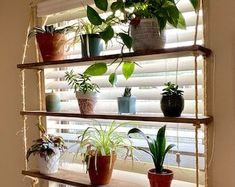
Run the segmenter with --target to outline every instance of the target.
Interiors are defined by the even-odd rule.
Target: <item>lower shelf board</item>
[[[80,187],[94,187],[94,185],[91,185],[90,182],[88,174],[72,171],[60,169],[56,174],[48,175],[41,174],[37,171],[27,171],[23,170],[21,174],[25,175],[55,182]],[[149,182],[147,178],[147,175],[142,174],[123,171],[118,170],[114,170],[113,175],[111,181],[108,185],[104,185],[104,187],[147,187],[149,186]],[[172,187],[195,187],[195,184],[181,181],[174,180],[172,184]],[[203,187],[203,185],[200,185],[200,187]]]

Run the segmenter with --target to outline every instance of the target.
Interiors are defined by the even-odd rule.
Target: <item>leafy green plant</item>
[[[176,145],[172,144],[171,144],[167,146],[166,145],[166,139],[165,135],[166,125],[162,127],[158,130],[158,132],[156,138],[152,138],[148,136],[145,135],[140,129],[136,128],[129,130],[128,134],[129,138],[131,138],[131,134],[137,134],[143,137],[147,142],[149,149],[149,151],[139,148],[140,149],[147,153],[151,156],[155,167],[156,173],[162,173],[164,170],[163,165],[166,154]]]
[[[90,76],[86,74],[76,74],[72,69],[69,73],[68,70],[65,74],[65,79],[68,83],[75,91],[75,92],[78,91],[84,93],[84,94],[92,92],[99,92],[99,86],[96,84],[91,82]]]
[[[172,96],[176,95],[179,96],[183,95],[184,91],[183,90],[179,90],[178,85],[176,85],[170,82],[168,82],[164,84],[165,88],[164,87],[162,95],[165,96]]]
[[[48,25],[44,26],[44,28],[40,27],[37,26],[32,28],[29,33],[28,38],[32,38],[31,37],[38,34],[39,33],[48,33],[52,35],[55,33],[65,33],[73,29],[73,27],[72,26],[68,26],[61,28],[57,28],[52,25],[46,26]]]
[[[65,144],[64,146],[64,141],[62,137],[58,136],[50,135],[52,134],[47,134],[45,128],[41,125],[39,124],[37,125],[42,135],[40,136],[42,137],[34,141],[34,143],[27,151],[26,157],[28,161],[31,154],[36,154],[41,155],[39,156],[43,158],[46,160],[54,154],[55,154],[55,151],[53,151],[57,148],[62,151],[64,151],[66,148]]]
[[[132,93],[131,95],[131,88],[129,87],[125,87],[124,94],[123,92],[123,97],[131,97]]]
[[[161,31],[165,29],[167,22],[171,25],[176,28],[180,28],[184,29],[186,26],[185,20],[182,14],[179,9],[178,10],[177,3],[181,0],[175,1],[177,0],[163,0],[165,1],[159,0],[128,0],[124,1],[122,0],[118,0],[113,3],[112,10],[114,12],[119,11],[123,12],[124,17],[125,17],[124,21],[131,21],[131,24],[136,25],[140,22],[140,19],[147,18],[157,18],[160,28]],[[194,8],[195,11],[198,12],[200,7],[200,1],[198,0],[190,0],[191,3]]]
[[[88,155],[89,156],[109,156],[113,154],[116,154],[119,148],[123,148],[127,149],[127,152],[132,154],[132,147],[130,141],[129,144],[125,140],[125,138],[116,131],[119,127],[129,123],[127,122],[119,124],[118,124],[114,121],[109,124],[105,127],[100,124],[98,121],[94,122],[93,126],[89,127],[83,131],[83,132],[78,138],[80,147],[78,152],[82,150],[82,154],[84,159],[86,159]]]

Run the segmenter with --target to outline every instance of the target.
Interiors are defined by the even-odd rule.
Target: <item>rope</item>
[[[198,140],[198,129],[200,128],[200,124],[194,124],[195,128],[195,147],[196,161],[196,187],[199,187],[199,159],[198,154],[199,156]]]

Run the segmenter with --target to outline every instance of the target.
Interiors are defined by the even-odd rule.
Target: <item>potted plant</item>
[[[104,185],[109,183],[111,178],[114,165],[117,157],[117,153],[118,149],[123,148],[127,149],[127,153],[131,153],[131,154],[125,156],[132,156],[132,147],[131,144],[125,141],[125,137],[119,134],[116,130],[121,126],[126,124],[129,122],[118,124],[114,121],[105,127],[101,125],[101,124],[97,122],[93,124],[93,126],[87,128],[82,134],[79,138],[79,152],[83,152],[82,153],[83,160],[86,164],[90,179],[92,185]]]
[[[134,95],[133,97],[131,93],[131,89],[130,87],[126,87],[124,91],[124,93],[122,97],[118,97],[117,99],[118,103],[118,110],[119,114],[126,113],[130,113],[135,114],[136,112],[136,98]]]
[[[59,136],[55,136],[50,134],[47,134],[45,129],[42,125],[38,124],[38,127],[41,133],[41,138],[35,140],[33,145],[27,150],[27,153],[26,157],[28,161],[31,154],[38,155],[38,158],[39,172],[43,174],[52,174],[57,172],[58,171],[60,155],[60,152],[65,150],[66,149],[63,138]]]
[[[28,37],[30,38],[35,35],[36,35],[37,42],[40,50],[43,61],[50,61],[63,60],[64,58],[64,46],[66,42],[65,35],[66,32],[72,28],[70,26],[62,28],[56,28],[52,25],[48,26],[43,27],[45,28],[38,27],[35,27],[30,30]]]
[[[179,90],[178,85],[176,85],[170,82],[168,82],[164,84],[166,86],[163,90],[161,101],[160,100],[161,105],[161,109],[164,115],[164,116],[173,117],[179,117],[181,114],[184,108],[184,103],[183,92],[185,91]]]
[[[77,98],[81,114],[93,114],[94,112],[94,108],[97,101],[97,94],[99,91],[99,86],[91,81],[91,76],[90,76],[86,74],[76,74],[72,69],[70,72],[66,72],[65,75],[65,79],[68,83],[74,90],[76,94],[76,98]]]
[[[98,33],[102,31],[102,28],[92,24],[89,22],[83,22],[82,20],[81,33],[80,37],[81,43],[82,58],[89,57],[99,56],[102,51],[103,51],[104,47],[104,43],[101,37]]]
[[[174,27],[177,28],[185,29],[186,27],[185,19],[180,11],[177,6],[177,1],[173,0],[167,0],[163,1],[155,0],[134,0],[120,1],[116,1],[117,8],[113,10],[118,11],[116,10],[122,11],[127,21],[130,21],[131,36],[133,40],[133,50],[135,51],[151,49],[159,49],[164,47],[166,41],[165,32],[165,28],[167,24],[169,24]],[[190,0],[191,3],[196,11],[198,11],[200,7],[198,0]]]
[[[149,151],[142,149],[140,149],[149,154],[152,158],[155,168],[149,170],[148,173],[148,177],[150,182],[150,186],[153,187],[170,187],[173,177],[173,173],[172,171],[168,169],[164,169],[163,165],[166,154],[175,146],[171,144],[166,147],[166,139],[165,134],[166,126],[162,126],[158,131],[156,138],[150,137],[145,135],[140,129],[136,128],[129,130],[128,134],[129,138],[131,138],[131,134],[138,134],[142,136],[147,142],[149,149]]]

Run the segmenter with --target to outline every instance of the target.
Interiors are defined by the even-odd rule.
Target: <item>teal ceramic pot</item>
[[[103,41],[98,34],[89,34],[85,35],[81,35],[81,44],[82,56],[83,58],[90,57],[99,56],[102,51],[104,50],[104,43]]]
[[[132,96],[133,97],[119,97],[117,98],[118,104],[118,110],[119,114],[125,113],[129,113],[134,114],[136,113],[136,97]]]
[[[55,93],[49,93],[47,94],[46,95],[46,111],[49,112],[59,112],[60,110],[60,100],[59,96]]]
[[[172,95],[174,96],[162,96],[161,101],[161,109],[164,115],[164,116],[169,117],[179,117],[181,114],[184,108],[184,98],[182,96],[176,95]]]

